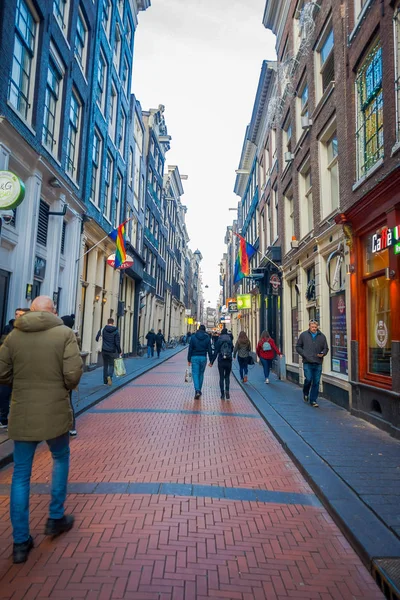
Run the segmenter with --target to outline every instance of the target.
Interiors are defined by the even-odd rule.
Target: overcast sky
[[[189,179],[183,182],[185,193],[181,200],[188,208],[186,218],[191,250],[199,249],[203,256],[202,267],[205,297],[207,305],[215,307],[219,292],[219,264],[225,250],[224,239],[227,226],[232,223],[235,213],[227,208],[237,206],[238,199],[233,190],[246,127],[250,120],[263,59],[275,60],[274,36],[261,25],[266,0],[153,0],[148,11],[139,13],[139,24],[136,32],[132,90],[145,110],[164,104],[166,125],[172,138],[171,148],[166,157],[167,164],[178,165],[181,174],[188,175]]]

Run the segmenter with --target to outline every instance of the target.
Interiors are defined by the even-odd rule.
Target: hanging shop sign
[[[246,309],[250,309],[251,307],[251,294],[246,294],[244,295],[238,295],[237,298],[237,307],[239,310]]]
[[[235,300],[232,300],[228,301],[228,313],[236,313],[238,312],[238,308],[237,301]]]
[[[118,270],[121,270],[126,269],[132,267],[134,261],[132,257],[128,255],[126,255],[126,259],[118,268]],[[113,254],[109,256],[106,263],[114,268],[115,266],[115,254]]]
[[[188,317],[187,320],[187,324],[189,325],[193,325],[194,323],[194,319],[192,317]]]
[[[24,200],[25,194],[25,186],[21,179],[13,173],[9,171],[0,171],[0,210],[10,210],[16,208]]]
[[[281,282],[279,275],[275,274],[272,274],[270,277],[270,283],[274,290],[275,289],[279,289]]]
[[[395,226],[397,227],[391,228],[384,227],[379,233],[375,233],[372,237],[372,254],[383,250],[393,245],[394,247],[395,254],[400,254],[400,226]]]

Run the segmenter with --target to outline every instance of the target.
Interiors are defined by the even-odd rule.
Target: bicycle
[[[166,348],[169,349],[174,349],[176,348],[178,344],[176,338],[171,338],[166,344]]]
[[[337,249],[332,252],[329,256],[327,260],[326,276],[326,280],[329,288],[331,292],[335,293],[343,291],[345,288],[345,281],[344,277],[341,277],[342,265],[345,260],[345,254],[343,244],[342,242],[339,242]],[[332,281],[331,279],[331,263],[334,267]]]
[[[139,338],[136,351],[137,356],[142,357],[146,351],[146,346],[141,343],[142,338]]]

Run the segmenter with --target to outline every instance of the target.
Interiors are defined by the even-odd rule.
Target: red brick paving
[[[244,600],[257,599],[280,600],[377,599],[383,597],[369,574],[323,507],[159,495],[70,494],[67,509],[76,515],[76,526],[71,532],[55,540],[46,539],[42,533],[48,510],[48,496],[31,496],[31,528],[37,546],[24,566],[11,565],[11,529],[8,516],[8,498],[0,497],[0,599],[83,598],[87,600],[140,599],[163,600],[221,598]],[[231,487],[260,488],[276,491],[312,493],[309,487],[262,420],[239,417],[150,413],[86,414],[78,420],[79,437],[72,441],[71,482],[108,481],[198,483]],[[186,357],[178,355],[103,402],[101,408],[154,408],[210,410],[253,414],[255,410],[237,384],[232,380],[232,403],[220,402],[216,368],[208,369],[202,402],[194,402],[192,386],[182,384]],[[45,483],[49,479],[51,466],[47,450],[40,448],[35,459],[33,481]],[[11,467],[0,472],[0,483],[10,482]]]

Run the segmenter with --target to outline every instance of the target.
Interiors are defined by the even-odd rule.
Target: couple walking
[[[229,381],[232,366],[233,344],[230,336],[225,327],[221,332],[213,352],[210,336],[206,332],[205,325],[201,325],[195,334],[191,336],[188,352],[188,365],[192,367],[192,374],[195,391],[194,399],[198,400],[201,396],[205,370],[207,365],[207,354],[209,359],[209,365],[211,368],[218,357],[218,367],[220,378],[221,399],[225,399],[230,402]]]

